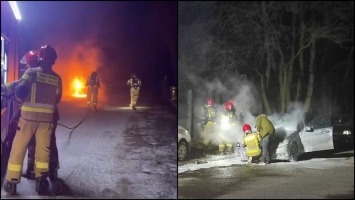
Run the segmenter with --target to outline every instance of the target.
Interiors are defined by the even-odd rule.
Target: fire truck
[[[19,28],[21,16],[19,10],[15,1],[1,1],[1,84],[13,81],[18,79],[19,75],[19,39]],[[2,95],[1,96],[1,185],[2,185],[4,177],[7,167],[7,156],[3,156],[4,151],[3,147],[4,147],[3,143],[5,139],[8,132],[9,122],[12,117],[14,110],[18,109],[17,105],[7,98]]]

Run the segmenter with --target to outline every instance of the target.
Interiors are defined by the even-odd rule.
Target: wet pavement
[[[83,122],[74,130],[69,140],[70,129],[58,125],[56,134],[60,160],[59,176],[67,186],[64,194],[57,196],[38,196],[35,190],[35,182],[23,178],[17,188],[19,196],[10,197],[1,190],[1,198],[119,198],[162,198],[177,199],[177,185],[176,126],[176,111],[168,106],[147,103],[138,106],[136,112],[123,104],[114,105],[112,104],[99,106],[99,112],[87,111],[84,98],[71,101],[62,102],[59,108],[61,113],[59,123],[73,128],[84,118]]]
[[[183,162],[179,162],[178,189],[178,199],[192,199],[194,198],[205,199],[285,199],[289,198],[296,199],[307,199],[311,198],[322,199],[354,199],[354,149],[336,150],[310,153],[303,156],[299,162],[274,161],[269,165],[246,164],[245,162],[238,161],[232,156],[206,155],[200,154],[200,156]]]

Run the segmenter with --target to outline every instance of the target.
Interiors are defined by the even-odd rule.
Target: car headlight
[[[351,135],[351,131],[347,130],[344,130],[343,133],[343,135]]]

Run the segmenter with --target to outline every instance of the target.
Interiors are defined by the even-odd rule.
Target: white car
[[[181,160],[186,160],[186,159],[188,156],[190,149],[190,145],[191,137],[189,133],[186,129],[179,125],[178,126],[178,160],[183,161]]]
[[[304,126],[299,127],[291,134],[287,134],[293,129],[287,130],[287,125],[283,124],[282,128],[286,128],[285,132],[284,137],[275,135],[277,139],[273,143],[271,146],[271,159],[282,160],[297,161],[299,157],[305,153],[318,151],[329,150],[335,149],[337,144],[340,147],[345,145],[349,145],[353,146],[354,136],[353,129],[353,125],[354,121],[352,116],[348,115],[325,115],[317,117]]]

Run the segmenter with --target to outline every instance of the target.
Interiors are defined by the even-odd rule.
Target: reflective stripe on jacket
[[[28,87],[30,92],[25,98],[21,108],[21,117],[27,120],[46,122],[53,122],[54,107],[60,101],[62,93],[62,84],[61,77],[51,70],[44,71],[41,67],[27,69],[25,73],[22,78],[23,80],[24,78],[23,87]]]
[[[261,153],[261,149],[259,144],[258,135],[257,133],[251,133],[245,136],[244,135],[243,141],[246,146],[247,146],[247,150],[246,153],[248,157],[259,156]]]

